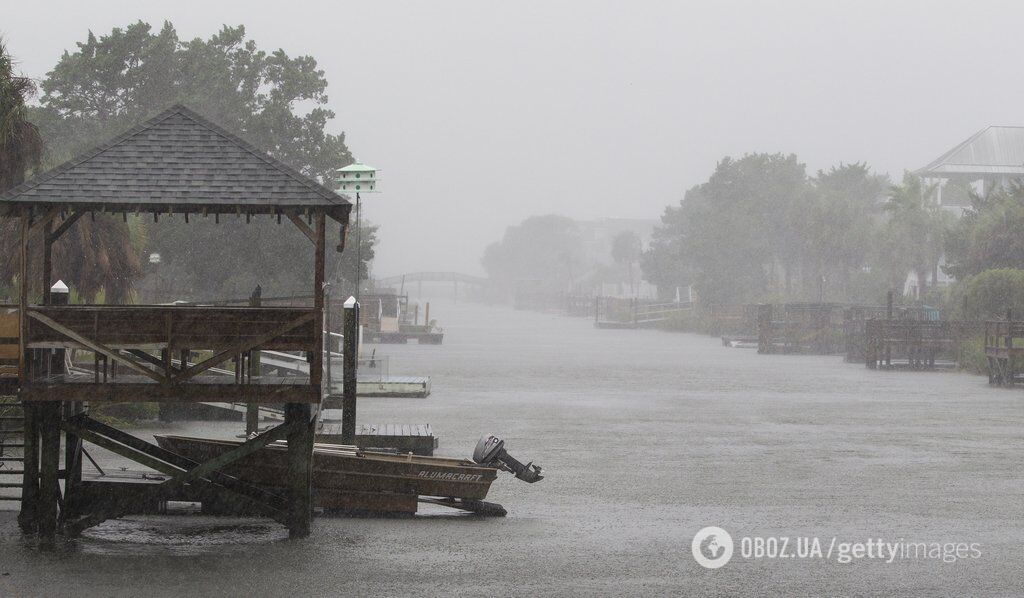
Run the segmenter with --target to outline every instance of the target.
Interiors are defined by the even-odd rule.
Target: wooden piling
[[[60,456],[60,418],[61,404],[57,402],[40,402],[37,408],[39,414],[41,446],[38,513],[37,517],[39,538],[44,546],[52,546],[55,540],[59,510],[60,493],[58,472]]]
[[[288,451],[289,475],[288,485],[290,490],[288,519],[289,537],[294,539],[307,537],[310,533],[313,510],[312,493],[312,453],[315,433],[311,405],[307,404],[287,403],[285,407],[285,425],[292,425],[287,437]]]
[[[344,308],[344,340],[343,357],[342,444],[354,445],[355,441],[357,406],[357,392],[358,344],[360,313],[360,304],[352,300],[351,305],[347,302]]]

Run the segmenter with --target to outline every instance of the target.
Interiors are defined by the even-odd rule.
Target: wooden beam
[[[261,449],[278,440],[286,438],[302,422],[295,422],[281,424],[257,436],[246,441],[240,445],[191,469],[175,475],[161,485],[167,486],[174,485],[182,485],[199,478],[205,477],[218,470]]]
[[[52,220],[48,220],[44,225],[43,244],[42,288],[43,296],[43,304],[48,305],[51,303],[52,258],[52,241],[51,243]]]
[[[302,383],[280,384],[268,383],[240,385],[232,383],[216,384],[195,383],[176,386],[155,384],[147,382],[49,383],[35,382],[22,389],[21,394],[24,401],[44,402],[49,401],[83,401],[94,405],[113,402],[163,402],[186,403],[209,402],[253,402],[262,404],[304,403],[315,404],[320,402],[320,394],[301,378]]]
[[[98,446],[151,468],[166,475],[176,476],[182,473],[183,468],[178,465],[173,465],[138,448],[114,440],[94,431],[70,422],[63,422],[61,427],[79,437]],[[120,504],[101,508],[94,512],[75,521],[68,531],[73,535],[87,528],[98,524],[108,519],[120,517],[131,512],[130,505]],[[248,501],[276,519],[284,521],[286,515],[274,506],[227,487],[202,478],[197,478],[191,482],[205,488],[232,493]],[[161,491],[166,492],[176,490],[176,487],[161,485]]]
[[[321,211],[317,211],[315,221],[314,292],[314,308],[315,314],[314,343],[315,349],[312,356],[310,367],[310,385],[322,392],[323,367],[324,359],[324,343],[323,339],[324,321],[325,241],[325,214]]]
[[[287,213],[286,215],[305,236],[315,245],[317,241],[313,230],[295,214],[291,213]]]
[[[71,226],[77,222],[84,212],[79,211],[75,211],[62,221],[62,222],[48,237],[51,243],[57,241]]]
[[[199,463],[150,443],[87,416],[82,415],[75,418],[73,423],[135,450],[148,455],[183,470],[190,470],[197,467]],[[223,473],[215,471],[205,477],[214,483],[223,486],[236,493],[245,495],[255,500],[269,505],[278,510],[285,510],[286,504],[281,496]]]
[[[20,330],[19,343],[19,383],[21,387],[25,386],[28,380],[28,357],[27,340],[28,318],[27,314],[28,302],[29,239],[30,225],[30,208],[22,208],[21,223],[19,289],[19,326]]]
[[[48,326],[52,329],[76,341],[86,347],[111,359],[122,362],[129,368],[154,380],[159,383],[165,383],[169,380],[164,376],[145,367],[137,361],[99,343],[91,340],[72,330],[60,324],[54,320],[36,311],[31,311],[28,315]]]
[[[262,336],[240,342],[233,346],[223,350],[209,358],[184,370],[173,377],[171,381],[175,383],[187,380],[215,366],[233,356],[258,347],[316,318],[316,313],[308,313],[277,328]]]

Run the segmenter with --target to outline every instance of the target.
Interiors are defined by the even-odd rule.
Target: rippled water
[[[50,556],[24,546],[8,513],[0,523],[0,594],[175,595],[216,593],[228,595],[511,593],[639,594],[844,593],[890,590],[934,594],[1011,594],[1020,592],[1024,511],[1022,507],[1024,392],[990,389],[982,378],[950,373],[873,372],[833,357],[761,356],[750,350],[723,348],[717,339],[694,335],[593,329],[591,321],[436,300],[431,312],[447,330],[444,346],[380,346],[377,351],[391,356],[391,373],[432,376],[434,394],[426,399],[362,399],[359,408],[360,422],[430,423],[441,439],[440,454],[468,457],[479,435],[492,432],[504,436],[514,457],[543,464],[547,478],[532,486],[503,475],[489,496],[510,511],[506,519],[478,519],[433,508],[412,519],[317,519],[310,539],[291,543],[281,527],[263,520],[189,516],[135,517],[103,524]],[[897,537],[982,543],[982,559],[948,565],[933,562],[869,563],[737,560],[714,572],[700,569],[689,554],[693,532],[706,525],[720,525],[736,535],[836,535],[847,538]],[[232,436],[238,423],[177,424],[173,431]]]

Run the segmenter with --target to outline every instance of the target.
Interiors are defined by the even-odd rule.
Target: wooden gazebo
[[[311,465],[315,422],[323,392],[323,303],[326,219],[340,224],[344,242],[351,204],[344,198],[183,106],[176,106],[79,157],[0,195],[0,216],[21,220],[19,321],[20,333],[19,394],[25,408],[25,459],[20,521],[23,529],[50,541],[60,528],[68,534],[133,511],[132,496],[100,501],[79,499],[75,488],[81,481],[82,440],[94,443],[170,476],[155,493],[147,488],[147,499],[173,496],[182,489],[274,517],[288,526],[292,537],[308,535],[312,513]],[[195,219],[271,217],[292,222],[311,242],[315,255],[312,277],[313,307],[245,307],[52,305],[51,246],[80,219],[97,213]],[[227,454],[207,463],[195,463],[88,417],[81,403],[219,401],[284,404],[285,422],[249,440]],[[218,472],[221,467],[281,438],[287,439],[291,477],[278,489],[255,488]],[[254,370],[251,353],[263,349],[303,351],[310,363],[308,379],[273,378]],[[42,305],[29,304],[29,236],[37,230],[43,233]],[[95,355],[90,369],[62,357],[68,349]],[[61,467],[60,433],[66,436],[65,466]],[[58,480],[65,480],[63,495]]]

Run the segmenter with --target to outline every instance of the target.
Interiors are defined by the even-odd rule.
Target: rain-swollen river
[[[377,346],[378,355],[389,355],[391,374],[430,375],[434,393],[427,399],[360,399],[361,423],[429,423],[440,438],[439,455],[469,456],[480,434],[502,435],[512,456],[541,464],[547,478],[531,486],[502,473],[487,499],[503,504],[510,514],[504,519],[484,519],[431,508],[414,518],[362,519],[318,517],[311,538],[288,542],[282,527],[266,520],[188,516],[130,517],[101,525],[53,553],[41,553],[22,542],[11,511],[0,512],[0,595],[194,596],[202,594],[303,596],[352,595],[719,594],[1020,594],[1024,589],[1024,392],[988,388],[985,378],[953,373],[878,372],[831,357],[757,355],[754,350],[725,348],[712,337],[641,330],[596,330],[591,321],[439,299],[430,308],[447,333],[443,346]],[[719,569],[703,569],[690,551],[695,532],[706,526],[721,526],[733,539],[732,559]],[[230,436],[240,431],[237,423],[180,423],[161,430]]]

